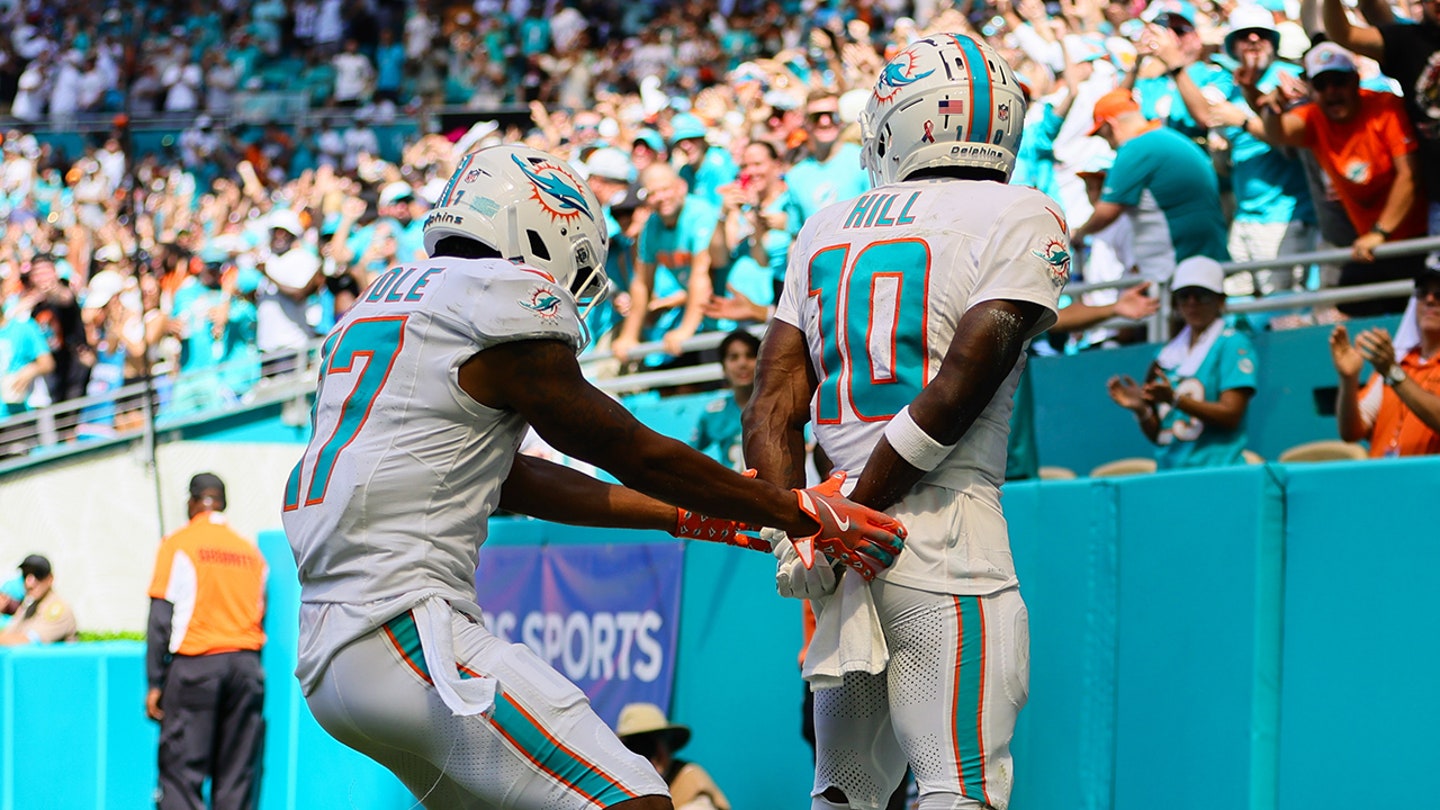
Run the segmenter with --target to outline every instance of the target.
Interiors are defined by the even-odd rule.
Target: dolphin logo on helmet
[[[594,221],[595,217],[581,191],[563,179],[561,169],[547,164],[541,164],[541,171],[551,170],[543,174],[532,167],[518,155],[511,155],[512,159],[534,186],[535,199],[548,209],[556,219],[570,219],[582,214]]]
[[[934,67],[919,74],[913,74],[915,63],[915,53],[908,48],[886,64],[879,77],[873,92],[876,100],[883,102],[893,99],[899,90],[929,76],[934,72]]]

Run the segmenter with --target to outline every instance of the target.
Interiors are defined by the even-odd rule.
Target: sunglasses
[[[1310,79],[1311,86],[1318,91],[1326,91],[1330,89],[1344,86],[1350,83],[1354,74],[1343,71],[1325,71]]]
[[[1430,284],[1416,285],[1414,296],[1417,301],[1424,301],[1432,297],[1440,301],[1440,284]]]
[[[1192,287],[1188,287],[1173,292],[1173,297],[1176,302],[1194,301],[1203,303],[1212,300],[1217,300],[1220,296],[1212,291],[1201,288]]]
[[[826,111],[812,112],[807,114],[808,121],[813,124],[818,124],[824,121],[834,125],[838,120],[838,111]]]

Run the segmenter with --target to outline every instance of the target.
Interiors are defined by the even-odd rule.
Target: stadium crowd
[[[879,69],[916,39],[941,31],[967,31],[990,42],[1012,64],[1031,103],[1015,179],[1057,199],[1073,233],[1074,281],[1167,280],[1184,259],[1265,260],[1327,245],[1352,248],[1352,260],[1336,267],[1285,267],[1228,276],[1218,294],[1235,298],[1417,276],[1425,257],[1374,258],[1378,244],[1440,231],[1440,2],[1265,0],[1258,4],[1177,0],[1002,0],[954,5],[940,0],[695,0],[672,2],[477,0],[471,5],[425,0],[222,0],[218,3],[0,1],[1,124],[0,361],[5,415],[115,389],[161,369],[162,415],[190,413],[245,400],[272,367],[325,332],[388,265],[422,257],[422,223],[461,156],[480,145],[520,140],[573,161],[607,207],[613,298],[590,318],[597,353],[612,353],[629,368],[693,361],[681,348],[692,335],[768,319],[794,236],[820,207],[865,194],[859,115]],[[140,424],[139,403],[86,411],[60,435],[104,435]],[[1110,328],[1037,341],[1038,350],[1073,350],[1125,339]],[[1404,298],[1318,311],[1291,323],[1400,310]],[[419,134],[387,156],[376,127],[416,122]],[[301,115],[256,119],[263,106],[299,94]],[[144,127],[176,130],[157,150],[136,148]],[[86,132],[80,154],[55,134]],[[860,215],[887,217],[886,200],[874,199]],[[1115,290],[1087,294],[1088,305],[1114,303]],[[662,341],[664,351],[637,353],[644,341]]]

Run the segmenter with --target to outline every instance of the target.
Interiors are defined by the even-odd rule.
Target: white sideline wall
[[[187,481],[197,472],[214,472],[226,482],[230,524],[253,541],[259,531],[278,528],[285,480],[305,446],[300,444],[177,441],[161,444],[155,470],[143,463],[139,441],[13,472],[0,481],[0,581],[11,579],[23,557],[36,552],[52,560],[56,591],[73,605],[81,631],[144,631],[148,613],[147,591],[160,538],[186,524]],[[157,511],[156,469],[160,474]]]

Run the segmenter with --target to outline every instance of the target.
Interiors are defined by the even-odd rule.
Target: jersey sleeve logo
[[[532,184],[532,199],[536,200],[555,221],[573,221],[583,215],[594,222],[596,216],[590,209],[584,194],[579,188],[579,182],[561,167],[546,161],[533,163],[513,154],[512,159]]]
[[[519,301],[520,306],[533,312],[546,322],[559,318],[562,300],[552,289],[545,287],[538,287],[533,290],[528,299]]]
[[[1068,282],[1071,262],[1071,256],[1066,242],[1060,239],[1050,237],[1045,240],[1042,250],[1031,250],[1032,254],[1046,263],[1049,270],[1052,284],[1057,288],[1062,287]]]

